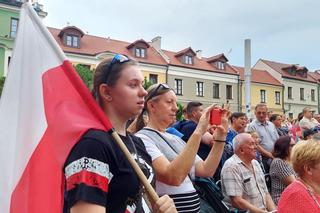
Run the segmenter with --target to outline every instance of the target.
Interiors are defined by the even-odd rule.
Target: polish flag
[[[110,122],[99,107],[82,81],[55,41],[29,3],[24,3],[21,9],[18,33],[16,38],[14,51],[5,85],[0,102],[0,190],[0,211],[4,213],[10,212],[47,213],[53,213],[62,212],[64,187],[63,165],[70,151],[84,133],[90,128],[108,130],[112,128]]]

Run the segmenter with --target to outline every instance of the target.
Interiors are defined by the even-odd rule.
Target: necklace
[[[300,180],[298,180],[299,183],[303,185],[316,204],[319,209],[320,209],[320,204],[315,195],[314,192],[309,185],[305,183],[301,178]]]

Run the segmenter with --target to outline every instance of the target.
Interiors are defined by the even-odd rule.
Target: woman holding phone
[[[210,111],[219,108],[211,106],[204,111],[194,132],[186,143],[180,138],[165,131],[168,126],[172,124],[175,119],[177,108],[177,103],[176,96],[173,90],[169,88],[167,84],[158,84],[149,88],[148,93],[145,99],[145,104],[144,109],[148,114],[149,120],[146,126],[135,134],[142,139],[148,152],[152,158],[152,163],[157,177],[156,182],[156,190],[159,195],[167,194],[172,197],[176,205],[178,212],[200,212],[200,199],[192,183],[192,179],[196,176],[201,177],[212,177],[220,161],[224,146],[228,127],[228,115],[229,111],[226,109],[219,109],[221,112],[221,125],[215,126],[213,137],[215,141],[207,158],[204,160],[197,156],[197,153],[200,143],[201,136],[208,130],[210,115]],[[137,123],[138,129],[144,126],[141,113]]]

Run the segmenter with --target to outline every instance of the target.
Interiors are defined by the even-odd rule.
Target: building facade
[[[281,83],[284,87],[283,98],[284,96],[284,111],[287,116],[291,118],[296,118],[301,111],[306,107],[310,107],[314,112],[318,113],[318,87],[317,82],[309,73],[307,68],[305,67],[294,64],[286,64],[278,62],[270,61],[262,59],[259,59],[254,68],[267,71]]]
[[[152,45],[142,39],[135,41],[131,43],[117,40],[84,34],[82,30],[74,26],[68,26],[62,29],[48,28],[52,35],[73,65],[80,64],[94,71],[96,67],[103,59],[112,57],[117,53],[124,54],[138,62],[145,78],[153,83],[166,83],[166,77],[167,63],[158,53]]]
[[[14,43],[18,30],[20,9],[23,1],[15,0],[0,0],[0,23],[1,21],[0,28],[0,77],[7,75],[9,65],[12,54]],[[43,11],[43,6],[37,2],[31,1],[35,10],[41,18],[43,18],[48,14]]]
[[[278,114],[284,114],[283,101],[283,85],[275,78],[265,70],[261,70],[251,69],[251,82],[250,87],[251,97],[250,101],[251,105],[250,112],[250,116],[254,118],[254,109],[257,104],[261,103],[265,103],[268,107],[268,111]],[[238,67],[234,66],[234,68],[238,70],[240,75],[240,85],[241,91],[240,98],[241,102],[240,104],[242,112],[246,112],[245,103],[246,105],[245,94],[245,88],[244,67]]]

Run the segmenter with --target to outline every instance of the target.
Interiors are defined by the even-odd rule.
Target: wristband
[[[214,140],[215,142],[222,143],[226,143],[226,140]]]

